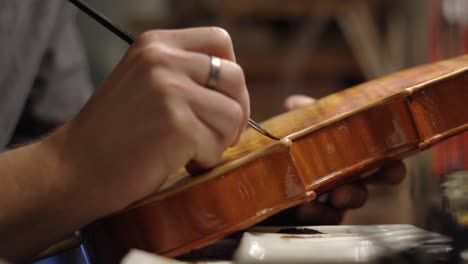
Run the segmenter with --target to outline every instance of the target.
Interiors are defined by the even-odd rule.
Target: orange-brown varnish
[[[468,110],[468,55],[457,58],[411,69],[362,84],[324,98],[309,106],[277,116],[262,123],[263,127],[273,134],[282,137],[282,141],[274,141],[249,129],[244,133],[239,145],[225,152],[221,165],[197,177],[190,177],[183,170],[171,176],[166,186],[149,197],[124,211],[101,220],[89,227],[88,232],[95,245],[95,251],[98,262],[107,263],[117,261],[132,247],[172,257],[183,254],[237,231],[241,230],[285,209],[314,199],[316,195],[340,184],[358,179],[368,171],[380,167],[392,160],[403,158],[444,139],[467,130]]]

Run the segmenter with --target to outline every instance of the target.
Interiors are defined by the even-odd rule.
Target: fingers
[[[194,28],[188,29],[183,32],[175,30],[176,31],[171,31],[172,37],[171,39],[174,40],[174,44],[182,49],[202,53],[219,57],[228,60],[235,61],[235,57],[231,38],[230,37],[226,30],[218,27],[201,27],[199,28]],[[198,37],[191,37],[196,36]]]
[[[376,173],[361,181],[350,184],[346,184],[335,188],[328,193],[320,195],[317,200],[319,204],[328,205],[336,209],[354,209],[362,207],[368,198],[368,191],[366,187],[366,183],[381,184],[399,184],[404,178],[406,173],[406,169],[404,165],[401,161],[396,161],[396,162],[383,168]]]
[[[180,30],[168,30],[148,31],[139,36],[136,43],[143,42],[152,42],[156,43],[159,41],[163,41],[169,45],[185,50],[216,56],[228,60],[235,61],[235,57],[232,42],[230,36],[224,29],[216,27],[201,27],[197,28],[193,28]]]
[[[243,71],[239,65],[233,62],[226,60],[221,60],[221,68],[218,81],[217,86],[215,90],[227,96],[233,100],[240,105],[241,111],[237,113],[241,115],[241,122],[240,122],[237,130],[235,139],[231,142],[230,146],[237,144],[247,124],[250,113],[250,104],[248,91],[246,86],[245,79]]]
[[[395,185],[401,183],[404,179],[406,175],[406,167],[402,161],[396,161],[391,164],[386,166],[379,170],[374,174],[364,179],[363,182],[371,184],[384,185]]]
[[[197,132],[193,135],[195,148],[194,156],[191,159],[196,162],[203,168],[208,168],[214,166],[219,160],[225,148],[225,145],[219,143],[220,139],[220,135],[213,129],[203,122],[194,122],[194,126],[186,128],[192,131],[196,131]]]
[[[193,90],[197,89],[197,93],[192,93],[189,100],[193,110],[197,117],[208,127],[217,132],[217,140],[225,147],[231,146],[238,136],[240,128],[245,127],[246,119],[246,113],[239,102],[216,91],[210,90],[197,84],[193,83],[190,88]]]
[[[405,178],[406,170],[405,165],[400,161],[396,162],[383,168],[373,175],[370,176],[362,181],[337,187],[328,193],[328,203],[333,207],[338,209],[357,208],[361,207],[368,199],[368,191],[365,184],[369,183],[386,185],[391,184],[399,184]]]
[[[285,101],[283,106],[285,110],[286,111],[290,111],[297,108],[303,107],[310,104],[314,103],[316,101],[314,98],[304,95],[291,95],[293,96],[289,96]]]
[[[242,121],[237,131],[236,142],[239,139],[242,132],[247,124],[250,113],[250,104],[248,91],[245,82],[244,74],[242,68],[234,62],[222,59],[218,82],[215,89],[217,93],[221,93],[237,102],[240,106],[242,111],[240,112]],[[205,86],[209,77],[211,65],[210,57],[200,53],[180,51],[178,56],[174,56],[171,63],[173,68],[181,70],[185,74],[189,76],[193,81],[201,86]],[[216,103],[213,99],[213,101],[201,100],[207,103]]]
[[[366,201],[368,197],[368,193],[367,189],[365,185],[361,183],[354,183],[352,184],[348,184],[340,186],[336,188],[329,193],[329,202],[334,208],[341,209],[350,208],[350,209],[354,208],[358,208],[362,206]]]
[[[181,101],[184,103],[179,103],[175,101],[172,102],[173,108],[172,115],[175,116],[170,118],[175,121],[169,122],[169,127],[167,129],[175,134],[178,142],[174,145],[180,152],[184,149],[188,149],[189,155],[188,159],[196,162],[205,168],[215,165],[219,160],[225,148],[223,144],[219,144],[222,137],[219,132],[208,125],[202,120],[197,115],[190,103],[186,104],[182,97]],[[178,89],[189,89],[190,87]],[[170,123],[175,123],[174,126]]]
[[[406,169],[404,163],[400,161],[396,161],[396,162],[384,167],[372,175],[361,181],[351,184],[342,185],[332,190],[329,194],[329,201],[332,206],[336,208],[359,208],[365,203],[368,197],[368,192],[365,184],[370,184],[393,185],[401,183],[405,177],[406,173]]]
[[[243,131],[247,124],[250,113],[250,108],[249,95],[246,87],[244,74],[240,66],[234,62],[229,60],[234,60],[232,44],[230,37],[224,30],[217,28],[192,28],[194,29],[163,31],[152,31],[142,34],[138,39],[136,45],[142,46],[145,56],[150,55],[150,60],[155,61],[159,67],[164,67],[180,75],[179,79],[187,76],[200,86],[206,86],[210,74],[211,66],[210,54],[224,59],[221,62],[221,67],[217,83],[216,92],[230,98],[235,102],[240,105],[241,111],[232,110],[241,116],[242,123],[236,122],[237,126],[234,130],[236,135],[229,145],[234,145],[238,142]],[[227,128],[226,124],[218,124],[212,123],[213,126],[209,125],[211,121],[220,121],[223,119],[215,117],[221,109],[220,117],[224,116],[222,112],[226,105],[221,105],[221,102],[226,102],[212,93],[206,98],[201,97],[196,95],[203,94],[208,94],[199,89],[185,92],[192,97],[193,106],[196,107],[198,113],[208,127],[217,128]],[[217,131],[224,135],[225,129],[221,129]],[[207,106],[213,102],[217,107]],[[142,57],[137,54],[133,54],[134,57]],[[229,103],[231,111],[234,107]]]
[[[76,175],[86,175],[81,186],[106,186],[100,197],[101,216],[123,208],[133,202],[146,196],[161,186],[167,177],[192,161],[209,168],[218,162],[226,146],[233,142],[245,125],[249,112],[249,101],[243,74],[239,66],[233,62],[234,56],[231,40],[225,31],[213,28],[196,29],[169,31],[151,31],[140,36],[117,66],[102,84],[87,104],[59,135],[60,141],[67,142],[67,157],[62,158]],[[210,71],[210,55],[223,58],[216,90],[211,90],[205,87]],[[110,172],[102,175],[103,170]]]
[[[314,202],[305,203],[296,208],[297,219],[300,224],[307,225],[337,224],[341,222],[344,215],[344,210],[337,209],[321,203],[312,201]]]

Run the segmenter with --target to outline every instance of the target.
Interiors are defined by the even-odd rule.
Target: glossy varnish
[[[177,256],[234,232],[248,227],[286,208],[314,199],[316,195],[344,182],[353,181],[395,159],[400,159],[427,147],[443,139],[468,130],[468,55],[457,58],[408,70],[366,83],[326,97],[310,106],[280,115],[262,123],[263,127],[276,136],[281,136],[282,141],[274,141],[249,129],[245,132],[239,145],[226,151],[220,165],[202,175],[190,176],[183,170],[171,176],[164,188],[124,211],[101,220],[89,227],[87,232],[93,244],[97,260],[103,262],[115,262],[132,247],[169,256]]]

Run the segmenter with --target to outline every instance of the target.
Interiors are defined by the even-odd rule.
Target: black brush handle
[[[78,8],[84,12],[95,20],[109,30],[115,34],[130,45],[134,43],[135,39],[135,37],[118,26],[113,23],[107,18],[94,9],[83,2],[79,0],[69,0],[69,2],[73,4]]]
[[[135,37],[110,21],[110,20],[91,7],[79,0],[67,0],[102,25],[109,30],[115,34],[131,46],[135,41]],[[273,135],[261,127],[260,125],[250,118],[249,118],[248,122],[251,127],[261,133],[270,138],[275,140],[279,140],[279,138]]]

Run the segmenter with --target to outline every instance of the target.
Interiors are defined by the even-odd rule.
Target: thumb
[[[316,101],[314,98],[304,95],[290,95],[285,101],[283,106],[285,111],[289,111],[293,110],[297,108],[303,107],[310,104],[314,103]]]

